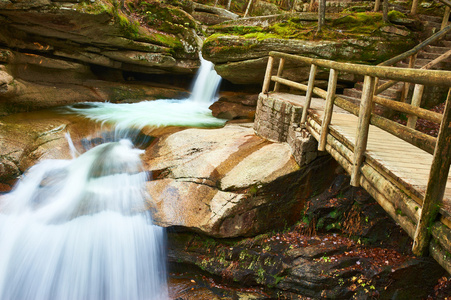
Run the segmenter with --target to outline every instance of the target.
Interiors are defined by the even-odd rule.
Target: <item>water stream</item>
[[[140,156],[144,151],[135,148],[129,139],[120,139],[94,147],[80,155],[68,136],[68,144],[74,156],[73,160],[46,160],[30,168],[12,191],[0,198],[0,299],[72,299],[77,300],[124,299],[168,299],[165,258],[165,230],[153,224],[147,201],[149,196],[145,186],[148,179],[142,166]],[[220,126],[225,122],[212,117],[208,107],[215,95],[219,80],[213,80],[210,72],[203,86],[210,91],[210,97],[199,91],[202,96],[196,96],[182,101],[170,100],[147,101],[134,104],[120,104],[102,103],[88,104],[80,108],[73,106],[70,110],[94,120],[115,124],[120,129],[122,138],[126,136],[129,128],[141,128],[147,126]]]
[[[196,76],[193,87],[193,91],[190,98],[182,100],[171,100],[166,99],[162,100],[144,101],[137,103],[128,103],[116,104],[105,102],[86,103],[70,106],[68,111],[74,113],[84,116],[89,119],[104,123],[114,124],[117,130],[127,130],[131,128],[140,129],[147,126],[160,127],[164,126],[213,127],[218,127],[224,125],[225,120],[219,119],[212,116],[211,111],[208,107],[214,102],[221,78],[215,71],[212,63],[201,58],[202,65]]]

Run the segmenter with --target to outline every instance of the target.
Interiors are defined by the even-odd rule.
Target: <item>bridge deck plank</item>
[[[393,179],[409,189],[414,189],[416,194],[422,199],[424,196],[428,180],[433,157],[428,153],[410,144],[383,130],[371,125],[370,130],[366,154],[366,158],[374,162],[383,168]],[[356,129],[358,118],[351,114],[335,106],[331,124],[331,130],[347,140],[348,145],[352,149],[355,144]],[[271,96],[291,103],[297,106],[303,106],[305,97],[297,95],[282,93],[273,93]],[[314,114],[321,121],[323,117],[325,100],[313,97],[309,114]],[[451,214],[451,176],[449,176],[445,192],[442,209],[446,211],[449,217]]]

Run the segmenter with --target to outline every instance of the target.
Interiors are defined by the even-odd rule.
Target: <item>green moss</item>
[[[100,0],[93,2],[81,2],[73,7],[76,9],[85,13],[93,14],[97,15],[98,14],[107,13],[111,15],[115,23],[119,25],[124,35],[130,38],[134,38],[138,36],[140,24],[136,21],[131,19],[127,16],[120,10],[118,1],[111,0]]]
[[[340,216],[340,212],[337,210],[333,210],[330,214],[329,212],[329,217],[333,218],[334,219],[338,218]]]
[[[208,51],[212,55],[225,52],[229,55],[234,54],[242,54],[246,53],[254,47],[258,45],[256,41],[252,39],[243,37],[239,39],[232,44],[225,45],[221,43],[220,38],[221,34],[215,34],[206,39],[203,44],[203,49],[208,49],[207,53]]]
[[[345,30],[350,33],[369,34],[373,33],[380,29],[384,24],[381,13],[353,13],[334,20],[331,25],[336,29]]]
[[[406,15],[401,12],[395,10],[391,10],[393,11],[388,12],[388,17],[389,21],[392,21],[398,19],[406,18]]]
[[[263,284],[265,279],[265,270],[263,268],[259,268],[257,271],[257,283]]]
[[[140,4],[139,12],[144,16],[144,20],[146,24],[158,30],[174,34],[182,33],[189,28],[198,29],[194,19],[190,15],[183,11],[178,8],[168,5],[159,4],[157,5],[153,2],[144,2]]]
[[[73,7],[75,10],[80,11],[84,13],[92,14],[96,15],[104,13],[112,14],[114,5],[111,2],[107,1],[98,1],[92,2],[88,1],[84,1],[79,3]]]
[[[135,38],[139,36],[139,31],[140,25],[137,21],[131,20],[125,15],[123,13],[119,12],[116,9],[115,14],[115,19],[118,23],[126,36],[131,38]]]
[[[221,35],[227,35],[240,36],[247,39],[254,39],[258,41],[271,38],[284,39],[317,40],[335,40],[360,39],[371,38],[376,35],[382,35],[380,28],[386,25],[383,21],[381,13],[368,12],[364,13],[349,13],[326,23],[325,28],[319,33],[316,32],[317,26],[316,22],[306,22],[294,17],[274,24],[268,27],[250,26],[234,26],[218,25],[213,27],[216,32],[222,32],[210,36],[210,41]],[[391,12],[392,17],[399,17],[403,15],[395,12]]]
[[[333,223],[326,226],[326,230],[328,231],[332,230],[341,229],[341,223],[339,222],[335,222],[337,223]]]

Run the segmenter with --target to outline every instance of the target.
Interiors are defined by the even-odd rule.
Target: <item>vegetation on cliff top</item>
[[[266,27],[256,26],[219,25],[211,27],[215,32],[219,32],[223,35],[232,35],[241,36],[244,38],[255,38],[259,40],[270,38],[289,39],[314,40],[338,40],[355,38],[360,39],[369,36],[381,36],[381,28],[388,25],[382,21],[382,13],[347,13],[338,15],[327,22],[323,31],[319,33],[316,32],[317,26],[316,22],[306,22],[297,17],[292,17],[286,20]],[[394,11],[390,13],[390,17],[399,17]],[[219,37],[217,35],[209,38]]]
[[[188,37],[187,30],[197,30],[197,25],[192,16],[177,7],[157,1],[149,0],[143,1],[139,3],[136,1],[124,1],[124,8],[119,1],[113,0],[100,0],[93,2],[80,2],[74,6],[75,9],[82,12],[97,15],[105,13],[111,15],[114,22],[118,25],[125,37],[132,39],[151,43],[170,48],[175,52],[183,48],[182,39]]]

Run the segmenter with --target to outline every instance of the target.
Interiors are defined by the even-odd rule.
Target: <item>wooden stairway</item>
[[[415,62],[413,67],[419,69],[447,52],[451,49],[451,32],[448,32],[442,39],[427,46],[418,52]],[[399,101],[403,101],[404,83],[399,82],[378,95],[378,96],[392,100]],[[426,15],[419,15],[418,17],[423,21],[425,28],[425,32],[432,34],[440,30],[442,18],[438,17]],[[359,103],[362,95],[363,82],[357,82],[353,88],[344,88],[342,97],[355,103]],[[430,68],[431,69],[444,70],[451,70],[451,58],[448,58],[443,61]],[[402,60],[393,66],[404,68],[409,68],[409,60]],[[375,106],[375,112],[381,114],[387,115],[387,111],[384,111]],[[379,85],[386,83],[387,81],[379,80]],[[407,103],[409,100],[409,93],[407,96]],[[410,97],[412,96],[410,92]]]

